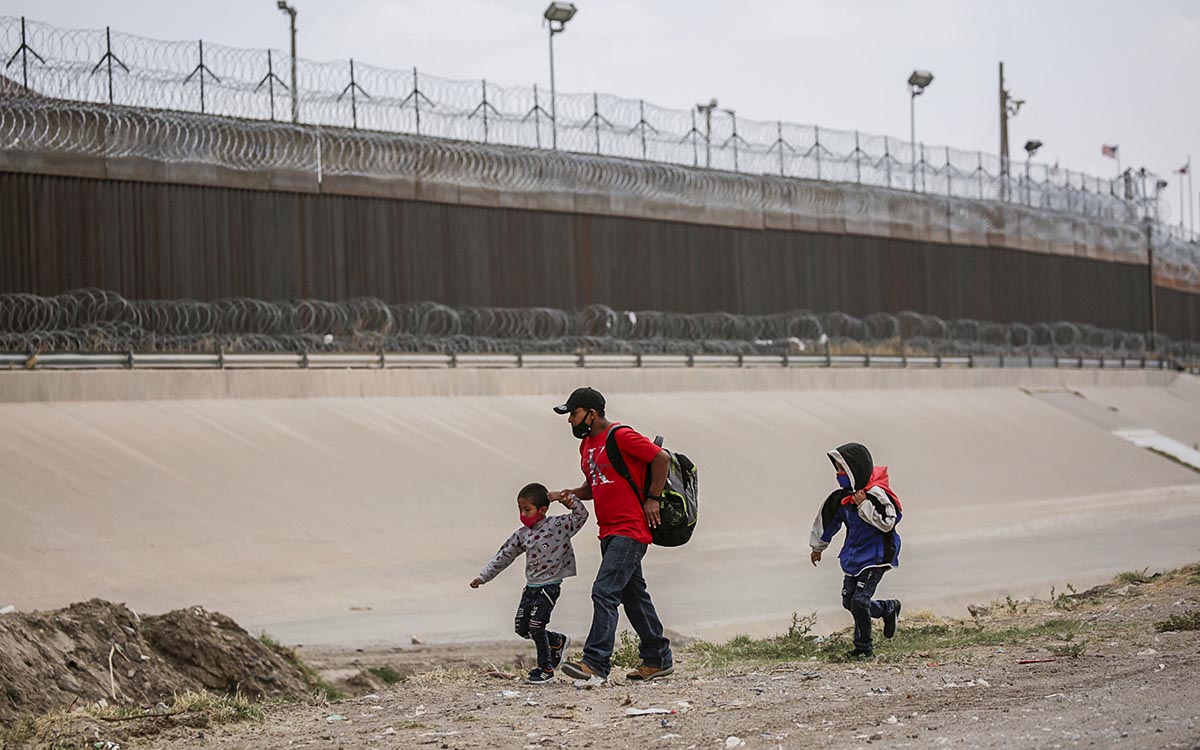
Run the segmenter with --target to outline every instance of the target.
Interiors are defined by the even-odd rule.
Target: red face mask
[[[545,517],[545,510],[543,510],[534,516],[530,516],[520,515],[519,517],[522,524],[527,528],[531,528]]]

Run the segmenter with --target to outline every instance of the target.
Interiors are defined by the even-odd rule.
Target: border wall
[[[0,155],[0,292],[56,293],[79,287],[103,287],[133,298],[308,297],[338,299],[369,295],[395,303],[430,300],[456,305],[580,307],[597,302],[630,309],[764,313],[802,308],[863,314],[904,310],[997,322],[1067,320],[1140,332],[1151,326],[1147,232],[1129,221],[1043,211],[1014,204],[894,191],[860,185],[720,172],[630,160],[397,135],[300,127],[61,102],[32,103],[13,99],[0,106],[0,125],[12,138]],[[1163,275],[1156,261],[1155,307],[1158,331],[1174,338],[1200,338],[1200,289],[1187,265]],[[316,139],[317,171],[276,166],[273,154],[306,153]],[[173,128],[126,127],[169,117]],[[245,164],[245,153],[264,154],[257,166]]]

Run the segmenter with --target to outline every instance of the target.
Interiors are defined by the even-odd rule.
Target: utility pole
[[[1005,87],[1004,66],[1002,60],[999,64],[999,98],[1000,130],[1000,163],[1002,199],[1007,197],[1009,173],[1008,118],[1016,116],[1025,100],[1013,98]]]
[[[1008,176],[1008,159],[1009,155],[1008,142],[1008,95],[1005,88],[1004,73],[1004,64],[1001,60],[999,64],[999,102],[1000,124],[1000,172],[1002,180]]]
[[[1154,222],[1148,215],[1143,219],[1145,230],[1147,246],[1149,304],[1149,323],[1150,327],[1149,336],[1149,350],[1156,353],[1158,349],[1157,334],[1157,310],[1156,299],[1154,245],[1153,233],[1154,229]]]

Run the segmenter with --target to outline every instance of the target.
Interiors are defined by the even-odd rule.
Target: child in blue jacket
[[[814,522],[810,536],[811,562],[815,566],[839,529],[846,526],[846,536],[839,558],[845,576],[842,591],[842,606],[851,612],[854,620],[854,650],[849,654],[853,658],[873,657],[872,618],[882,619],[886,638],[893,637],[901,607],[900,600],[874,600],[873,596],[884,572],[899,565],[900,538],[894,529],[903,516],[897,495],[890,489],[887,467],[876,467],[868,449],[860,443],[847,443],[827,453],[835,469],[839,488],[828,496]]]

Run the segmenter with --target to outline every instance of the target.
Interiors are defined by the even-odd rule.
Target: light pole
[[[704,113],[706,128],[705,132],[706,138],[706,168],[711,168],[711,119],[713,111],[718,108],[718,102],[716,98],[712,98],[708,104],[697,104],[697,110]]]
[[[1004,66],[1002,60],[999,64],[1000,141],[1001,200],[1006,200],[1008,191],[1010,174],[1008,132],[1008,118],[1016,116],[1025,101],[1014,97],[1005,87]]]
[[[288,14],[290,22],[291,76],[292,122],[298,124],[298,106],[297,71],[296,52],[296,25],[297,9],[283,0],[277,0],[278,9]]]
[[[563,32],[568,21],[572,19],[577,11],[576,5],[569,2],[551,2],[544,12],[544,18],[548,24],[549,32],[550,75],[551,93],[552,148],[557,150],[557,124],[556,95],[554,67],[553,41],[555,34]]]
[[[1040,140],[1034,139],[1030,139],[1025,143],[1024,148],[1027,153],[1025,176],[1027,199],[1027,205],[1031,205],[1031,157],[1041,148],[1043,144]]]
[[[916,158],[915,119],[915,98],[924,93],[925,88],[933,81],[934,76],[930,71],[917,69],[913,71],[908,80],[910,92],[910,146],[912,153],[912,188],[915,193],[917,189]]]

